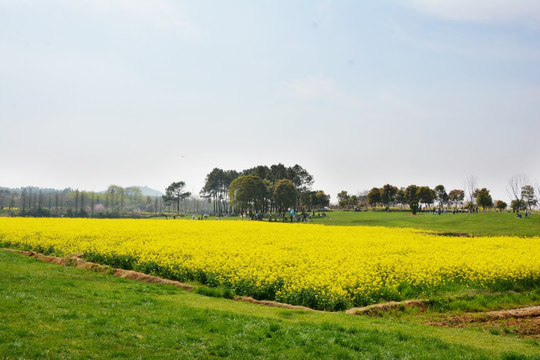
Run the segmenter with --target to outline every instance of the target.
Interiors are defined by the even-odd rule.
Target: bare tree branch
[[[509,179],[508,184],[506,190],[510,198],[519,202],[522,201],[522,188],[529,182],[527,176],[523,175],[515,175]]]
[[[469,198],[469,200],[473,205],[475,202],[475,197],[474,195],[477,189],[477,187],[478,181],[476,176],[472,175],[471,175],[465,179],[465,189]]]

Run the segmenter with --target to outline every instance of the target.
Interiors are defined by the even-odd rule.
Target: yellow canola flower
[[[36,249],[52,249],[65,253],[81,252],[109,259],[130,258],[137,266],[155,264],[180,279],[202,273],[214,277],[216,281],[229,285],[249,284],[258,288],[273,286],[278,297],[312,290],[320,297],[351,300],[358,296],[381,293],[382,289],[397,289],[402,283],[414,286],[437,287],[454,280],[470,284],[488,284],[498,281],[537,280],[540,276],[540,237],[523,238],[517,237],[489,237],[459,238],[429,235],[417,230],[376,227],[352,227],[232,221],[190,221],[70,219],[0,218],[0,243],[4,246],[24,246]]]

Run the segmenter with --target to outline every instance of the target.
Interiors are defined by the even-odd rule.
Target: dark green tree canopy
[[[418,186],[414,185],[409,185],[405,190],[405,197],[407,204],[411,205],[412,204],[418,204]]]
[[[343,190],[337,194],[338,203],[340,207],[345,207],[349,202],[350,196],[347,191]]]
[[[184,191],[185,185],[185,181],[180,181],[178,182],[174,182],[166,188],[166,191],[162,198],[164,203],[168,205],[172,203],[177,203],[177,214],[180,210],[180,202],[188,197],[192,194],[190,192]]]
[[[405,188],[402,187],[397,191],[395,199],[397,203],[401,204],[402,205],[406,203],[407,203],[406,196],[406,192]]]
[[[507,203],[501,200],[497,200],[496,203],[496,208],[501,211],[506,209],[508,207]]]
[[[433,204],[433,203],[435,199],[436,195],[435,191],[427,186],[420,186],[417,191],[418,201],[427,205]]]
[[[375,206],[376,204],[381,203],[381,189],[377,188],[378,187],[373,187],[368,193],[367,198],[368,202],[371,206]]]
[[[359,205],[359,199],[357,195],[351,195],[349,199],[348,205],[349,205],[354,208]]]
[[[306,192],[301,195],[301,205],[309,209],[314,208],[319,208],[327,206],[330,204],[330,195],[325,194],[321,189],[317,191],[310,191]]]
[[[521,192],[522,199],[529,208],[530,209],[537,204],[537,200],[535,194],[535,189],[530,185],[526,185],[522,187]]]
[[[277,181],[274,188],[273,195],[275,201],[278,209],[286,209],[292,207],[296,205],[298,193],[296,188],[292,181],[288,179],[282,179]]]
[[[527,206],[525,202],[526,201],[521,200],[517,199],[519,200],[512,200],[511,205],[510,205],[512,209],[514,212],[518,212],[521,210],[525,210]]]
[[[330,195],[326,194],[325,193],[324,191],[320,190],[314,192],[313,201],[312,200],[312,205],[316,207],[324,207],[329,206],[330,202]]]
[[[227,201],[228,193],[231,182],[239,176],[238,172],[233,170],[228,170],[226,171],[215,167],[206,177],[204,188],[200,192],[201,196],[209,200],[213,200],[214,212],[221,216],[224,212],[228,212]]]
[[[242,209],[246,210],[250,209],[258,211],[262,210],[267,193],[266,185],[260,177],[253,175],[244,175],[246,176],[241,176],[232,181],[228,194],[230,203],[235,205],[238,209]]]
[[[300,193],[306,192],[306,191],[310,190],[313,184],[314,180],[312,175],[306,170],[297,164],[292,167],[288,169],[288,177],[294,184],[297,188]]]
[[[227,193],[230,186],[231,182],[239,176],[238,172],[231,170],[226,171],[218,168],[214,168],[206,177],[205,184],[203,188],[200,192],[202,196],[207,197],[214,197],[218,194]]]
[[[271,175],[271,179],[274,183],[281,179],[287,179],[287,168],[282,164],[280,163],[276,165],[271,165],[270,170]]]
[[[233,171],[225,171],[216,168],[210,173],[207,176],[205,185],[201,191],[201,196],[213,199],[214,201],[225,200],[230,193],[230,188],[233,180],[237,179],[239,175],[246,176],[255,176],[261,179],[264,183],[266,190],[264,197],[262,211],[266,211],[277,206],[274,202],[274,191],[276,183],[280,180],[287,179],[293,183],[297,192],[297,202],[295,208],[299,205],[300,199],[309,199],[308,193],[314,181],[312,175],[306,170],[297,164],[292,167],[286,167],[280,163],[279,164],[270,166],[260,165],[239,172]]]
[[[477,205],[482,207],[485,211],[486,206],[488,208],[493,206],[493,200],[490,194],[490,191],[486,188],[482,188],[476,192],[476,197]]]
[[[396,201],[396,195],[398,191],[398,188],[389,184],[385,184],[380,190],[380,202],[388,207]],[[369,197],[369,192],[368,195]]]
[[[436,195],[436,199],[439,203],[439,206],[442,207],[446,204],[447,204],[449,200],[449,196],[446,191],[445,187],[442,185],[437,185],[434,189]]]
[[[269,167],[268,166],[262,165],[257,165],[259,166],[242,171],[242,175],[252,175],[257,176],[262,179],[266,179],[271,180],[271,177],[272,173]]]

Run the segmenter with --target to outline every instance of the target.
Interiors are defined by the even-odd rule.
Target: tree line
[[[477,188],[475,177],[469,177],[466,182],[466,189],[454,189],[447,191],[444,185],[437,185],[432,189],[428,186],[411,185],[399,188],[390,184],[386,184],[381,187],[373,187],[369,191],[356,195],[351,195],[344,190],[337,194],[339,207],[360,209],[369,207],[373,208],[381,206],[387,210],[391,207],[399,206],[402,210],[405,206],[415,214],[419,209],[437,207],[441,209],[448,207],[456,209],[460,207],[471,211],[481,207],[484,211],[490,207],[502,211],[508,208],[508,204],[501,200],[494,201],[488,188]],[[509,207],[515,212],[533,208],[539,203],[533,185],[511,178],[507,191],[513,198]]]
[[[243,212],[266,213],[282,213],[291,209],[304,211],[329,207],[331,198],[322,190],[312,190],[314,179],[312,174],[298,164],[288,167],[280,163],[272,166],[261,165],[240,171],[215,168],[206,175],[204,186],[196,197],[185,190],[186,184],[182,181],[173,182],[166,188],[164,196],[145,196],[139,187],[123,187],[112,184],[103,192],[83,191],[69,188],[62,190],[29,187],[14,189],[0,188],[0,210],[13,215],[30,216],[116,217],[133,217],[165,215],[169,213],[184,214],[189,213],[222,216]],[[387,209],[391,207],[415,212],[422,208],[439,207],[465,208],[471,210],[479,207],[483,209],[494,208],[502,211],[509,207],[515,212],[531,209],[539,204],[540,186],[536,190],[525,176],[514,176],[508,181],[507,192],[511,199],[510,206],[504,201],[493,199],[488,188],[478,188],[476,177],[470,176],[466,180],[464,189],[453,189],[448,192],[442,184],[435,187],[411,185],[399,188],[389,183],[352,196],[344,190],[337,194],[338,207],[344,209],[354,209],[383,207]]]
[[[0,188],[0,208],[10,211],[16,209],[19,216],[57,216],[80,217],[120,217],[128,215],[132,216],[141,213],[160,213],[166,206],[160,196],[144,196],[140,188],[136,187],[123,187],[116,185],[110,185],[104,192],[84,191],[68,188],[61,190],[45,188],[27,187],[15,189]]]

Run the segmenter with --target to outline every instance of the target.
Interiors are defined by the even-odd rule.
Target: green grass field
[[[358,212],[338,211],[327,213],[327,217],[313,217],[313,223],[319,224],[356,226],[360,225],[369,226],[406,227],[452,233],[466,233],[476,235],[482,235],[495,236],[499,235],[520,236],[540,236],[540,214],[531,214],[529,218],[517,219],[514,213],[496,213],[454,214],[450,213],[438,215],[430,213],[418,213],[414,215],[409,212],[390,212],[378,211]]]
[[[413,216],[411,212],[399,211],[388,212],[382,211],[363,211],[359,212],[349,211],[331,211],[326,213],[325,217],[313,216],[311,224],[317,224],[351,226],[380,226],[423,229],[429,231],[452,233],[464,233],[474,235],[498,236],[500,235],[529,237],[534,236],[540,236],[540,214],[531,214],[529,218],[523,217],[519,220],[514,213],[502,213],[484,212],[469,214],[454,214],[450,212],[446,214],[434,215],[429,212],[420,212]],[[242,220],[237,216],[223,217],[220,220]],[[178,219],[191,221],[191,217],[187,216]],[[209,217],[206,221],[214,221],[215,217]],[[250,221],[245,219],[242,221]]]
[[[539,359],[540,347],[537,341],[493,334],[476,330],[441,328],[412,323],[367,317],[354,317],[346,314],[280,309],[193,294],[170,286],[145,284],[78,269],[45,263],[0,249],[0,311],[2,318],[0,325],[0,359],[169,359],[248,358],[271,359],[404,359]]]
[[[318,224],[352,226],[372,226],[407,227],[439,232],[458,233],[465,233],[475,235],[482,235],[495,236],[499,235],[518,236],[540,236],[540,214],[531,214],[529,218],[517,219],[514,213],[495,213],[491,212],[474,214],[455,214],[450,213],[437,215],[427,212],[414,215],[410,212],[401,211],[387,212],[380,210],[376,211],[357,212],[351,211],[335,211],[327,212],[327,216],[323,217],[313,216],[311,224]],[[191,216],[179,217],[173,220],[173,215],[169,215],[169,221],[184,220],[192,221]],[[220,220],[242,220],[237,216],[223,217]],[[208,217],[206,221],[214,221],[216,217]],[[163,219],[163,217],[157,217],[153,219]]]

